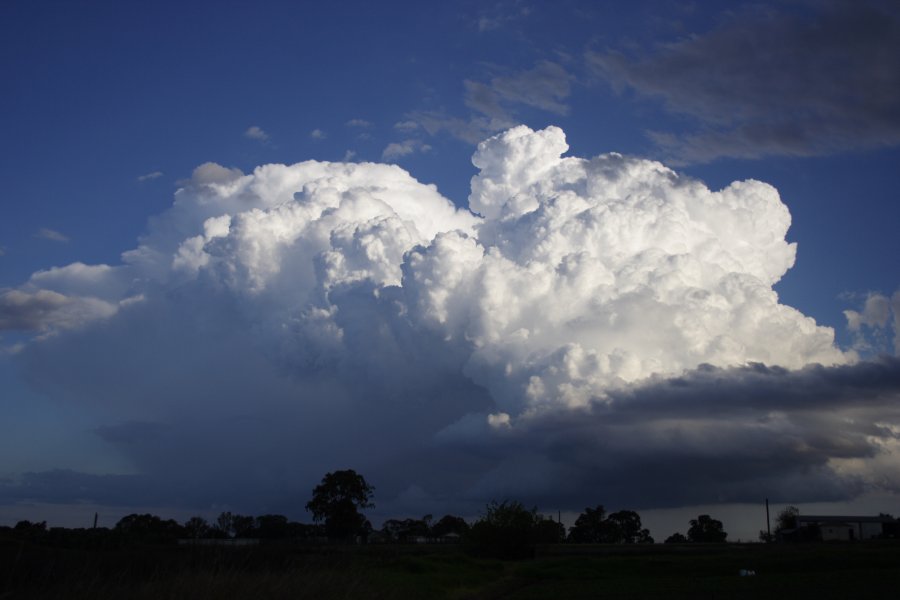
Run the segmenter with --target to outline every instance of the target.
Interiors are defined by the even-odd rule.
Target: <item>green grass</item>
[[[278,598],[455,599],[706,598],[826,599],[835,598],[900,598],[900,544],[888,543],[790,546],[737,545],[678,547],[547,547],[536,560],[502,561],[470,557],[457,547],[407,546],[334,547],[264,546],[237,549],[143,546],[85,549],[48,547],[0,539],[0,600],[23,598],[77,600],[122,598],[147,599],[192,598],[199,599]],[[755,569],[756,577],[739,577],[739,569]],[[587,552],[566,555],[567,550]]]

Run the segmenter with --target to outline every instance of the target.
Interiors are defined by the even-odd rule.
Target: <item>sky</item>
[[[900,11],[893,2],[443,2],[301,2],[83,3],[13,0],[0,6],[0,177],[0,523],[25,518],[72,526],[144,510],[183,519],[195,514],[279,512],[301,520],[311,490],[328,470],[355,468],[377,488],[373,519],[451,513],[474,517],[490,499],[512,498],[573,519],[586,505],[639,510],[660,540],[703,511],[721,515],[732,538],[752,538],[764,526],[759,507],[765,498],[809,512],[898,513],[900,470]]]

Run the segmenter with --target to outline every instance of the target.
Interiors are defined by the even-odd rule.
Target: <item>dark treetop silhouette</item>
[[[306,504],[306,510],[312,513],[315,522],[324,521],[326,534],[330,539],[350,539],[367,533],[372,527],[360,510],[373,507],[374,487],[367,483],[364,478],[352,469],[328,472],[313,491],[312,499]]]

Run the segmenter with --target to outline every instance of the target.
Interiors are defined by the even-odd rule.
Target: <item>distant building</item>
[[[834,516],[812,515],[797,515],[796,520],[796,529],[780,531],[780,538],[789,541],[810,540],[817,539],[823,541],[844,541],[867,540],[885,537],[887,527],[896,525],[896,520],[886,516]]]

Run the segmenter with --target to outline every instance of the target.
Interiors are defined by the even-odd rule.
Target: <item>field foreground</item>
[[[511,562],[470,557],[457,546],[414,546],[324,547],[277,545],[237,548],[201,548],[162,546],[130,546],[111,548],[54,548],[0,538],[0,600],[24,598],[84,599],[131,598],[141,599],[284,598],[448,599],[637,598],[895,598],[900,597],[900,543],[878,543],[787,545],[584,546],[564,545],[539,547],[537,559]],[[740,576],[741,569],[755,571],[756,576]]]

